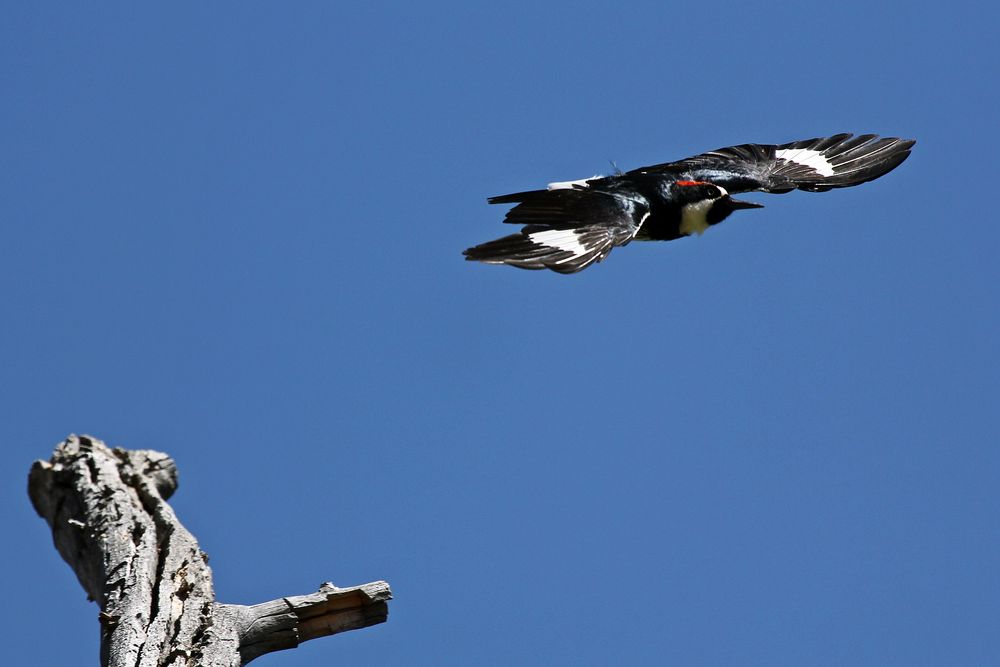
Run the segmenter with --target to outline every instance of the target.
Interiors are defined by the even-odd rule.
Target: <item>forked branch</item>
[[[308,640],[381,623],[387,620],[390,587],[384,580],[344,589],[325,583],[316,593],[283,598],[255,605],[218,604],[215,600],[211,571],[194,537],[184,528],[166,501],[177,488],[177,467],[169,456],[155,451],[111,449],[97,439],[73,435],[57,447],[50,461],[36,461],[29,476],[29,494],[37,512],[50,524],[57,549],[76,574],[86,593],[100,606],[101,662],[105,667],[213,666],[236,667],[269,652],[290,648]]]

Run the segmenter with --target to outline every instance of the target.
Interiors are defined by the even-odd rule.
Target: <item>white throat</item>
[[[709,226],[707,219],[707,213],[716,200],[708,200],[702,200],[689,204],[683,205],[680,227],[680,233],[687,235],[701,235]]]
[[[712,207],[719,198],[714,199],[703,199],[683,206],[679,231],[685,235],[702,235],[710,226],[707,220],[707,214]],[[721,191],[722,197],[728,194],[726,190],[720,186],[716,186]]]

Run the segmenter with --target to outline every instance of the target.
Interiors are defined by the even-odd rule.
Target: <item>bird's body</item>
[[[470,248],[464,254],[468,260],[511,265],[528,269],[549,269],[562,273],[574,273],[604,259],[612,248],[636,241],[671,240],[700,233],[724,220],[734,210],[762,206],[733,199],[731,194],[752,191],[783,193],[797,189],[815,192],[856,185],[878,178],[899,165],[909,154],[914,141],[865,135],[840,134],[827,138],[806,140],[780,145],[747,144],[720,149],[675,162],[653,165],[614,175],[549,184],[548,188],[489,198],[491,204],[516,204],[506,215],[504,222],[523,225],[521,232]]]

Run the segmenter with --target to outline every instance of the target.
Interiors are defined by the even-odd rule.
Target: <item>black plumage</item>
[[[762,206],[734,199],[731,194],[752,191],[786,193],[796,189],[815,192],[857,185],[877,178],[891,171],[907,158],[915,141],[871,135],[838,134],[827,138],[817,138],[778,145],[746,144],[722,148],[678,161],[648,166],[609,176],[550,184],[548,189],[523,192],[489,198],[489,204],[517,204],[505,214],[505,223],[524,225],[520,232],[465,250],[467,260],[510,265],[527,269],[547,269],[571,274],[605,258],[612,248],[637,241],[670,240],[701,232],[725,219],[734,210]]]

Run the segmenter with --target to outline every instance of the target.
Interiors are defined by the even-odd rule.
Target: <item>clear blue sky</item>
[[[182,483],[172,505],[211,557],[219,601],[246,603],[385,578],[396,592],[388,624],[262,658],[260,665],[983,665],[1000,663],[1000,408],[997,187],[998,9],[990,4],[762,3],[555,3],[170,3],[6,3],[0,23],[0,220],[0,411],[7,586],[5,659],[11,664],[97,664],[98,618],[27,501],[28,466],[71,432],[89,433],[114,445],[165,450],[178,460]],[[822,194],[757,195],[767,209],[739,213],[698,239],[620,248],[599,266],[570,277],[464,263],[460,250],[508,231],[485,197],[608,171],[610,159],[625,169],[748,141],[778,143],[844,131],[916,137],[914,155],[889,177],[858,188]]]

